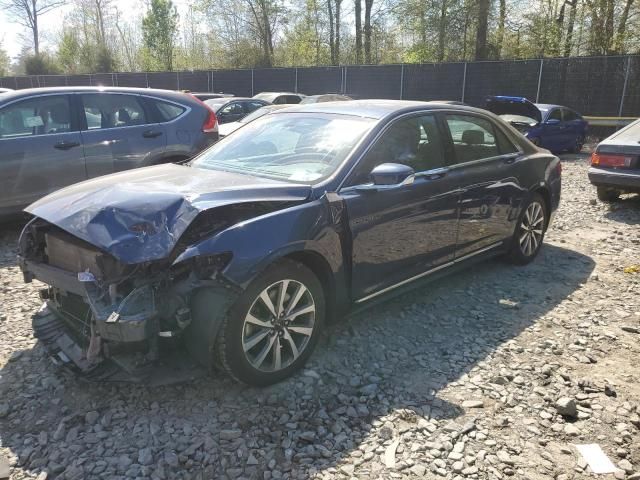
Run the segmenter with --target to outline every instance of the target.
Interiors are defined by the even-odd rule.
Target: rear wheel
[[[584,137],[580,136],[578,136],[575,141],[575,143],[571,149],[571,153],[576,153],[576,154],[581,152],[584,145]]]
[[[289,260],[282,260],[255,279],[229,311],[217,339],[216,348],[218,363],[234,378],[249,385],[264,386],[281,381],[302,367],[314,349],[324,322],[325,304],[323,288],[316,276],[305,266]]]
[[[612,189],[606,187],[598,186],[597,189],[597,196],[600,201],[605,202],[614,202],[618,200],[620,196],[620,192],[618,190]]]
[[[538,254],[543,242],[548,222],[547,215],[547,207],[544,199],[539,193],[534,193],[529,203],[522,213],[515,231],[509,254],[509,258],[514,264],[524,265],[530,263]]]

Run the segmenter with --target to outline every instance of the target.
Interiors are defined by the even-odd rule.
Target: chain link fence
[[[226,70],[68,75],[51,75],[0,77],[0,87],[19,89],[38,87],[71,86],[116,86],[231,93],[237,96],[250,96],[263,91],[292,91],[306,94],[341,93],[358,98],[375,98],[425,100],[456,100],[481,107],[487,94],[524,96],[535,102],[567,105],[586,115],[599,116],[640,116],[640,55],[624,56],[582,57],[532,60],[470,62],[365,66],[312,67]]]

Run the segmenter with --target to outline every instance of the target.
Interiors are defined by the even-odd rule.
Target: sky
[[[12,59],[18,55],[24,45],[32,46],[31,32],[8,17],[5,12],[0,10],[0,47],[7,51],[7,52]],[[61,29],[62,24],[61,20],[72,7],[71,3],[60,8],[47,13],[39,18],[40,30],[40,38],[41,48],[47,48],[56,37],[57,32]],[[121,12],[126,12],[126,16],[135,16],[144,12],[146,3],[144,0],[116,0],[112,3],[116,5]],[[183,17],[188,7],[189,0],[172,0],[178,9],[180,16]]]

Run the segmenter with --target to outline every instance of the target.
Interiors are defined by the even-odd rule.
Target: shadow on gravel
[[[482,263],[393,299],[331,327],[304,372],[287,381],[265,389],[247,388],[220,376],[185,385],[152,389],[123,385],[88,385],[64,374],[49,364],[40,347],[16,352],[0,372],[0,441],[23,469],[48,472],[51,478],[249,478],[253,479],[310,478],[317,472],[336,477],[381,478],[390,472],[371,470],[372,458],[383,454],[390,440],[406,432],[436,441],[441,433],[473,429],[473,415],[492,414],[481,408],[464,412],[462,401],[483,398],[480,384],[467,398],[450,398],[445,388],[453,382],[472,379],[474,369],[491,358],[497,349],[523,348],[513,341],[524,329],[545,321],[544,316],[562,302],[571,302],[571,294],[585,282],[594,268],[594,262],[583,254],[548,244],[532,265],[520,269],[496,260]],[[493,400],[486,397],[487,409]]]
[[[605,213],[605,217],[611,220],[632,225],[636,225],[640,224],[640,194],[628,195],[624,196],[619,200],[611,204],[608,211]]]
[[[0,248],[2,253],[0,253],[0,268],[17,265],[16,259],[17,251],[17,243],[20,233],[26,222],[24,221],[17,221],[6,221],[3,223],[0,222]]]

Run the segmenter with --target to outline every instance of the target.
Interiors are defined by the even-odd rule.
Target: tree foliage
[[[142,21],[142,25],[144,48],[144,66],[146,70],[173,70],[173,60],[175,40],[177,34],[178,20],[179,19],[177,11],[171,0],[151,0],[149,11]]]
[[[54,56],[36,55],[35,47],[25,51],[17,69],[23,73],[28,65],[30,70],[76,73],[123,71],[357,64],[434,62],[640,53],[640,0],[478,0],[193,0],[180,18],[172,0],[148,0],[145,15],[135,17],[118,10],[115,0],[64,0],[73,3],[57,36]],[[56,6],[62,0],[0,0],[1,5],[28,3],[40,12]],[[29,26],[28,16],[24,8],[13,12],[23,12],[22,24]]]

